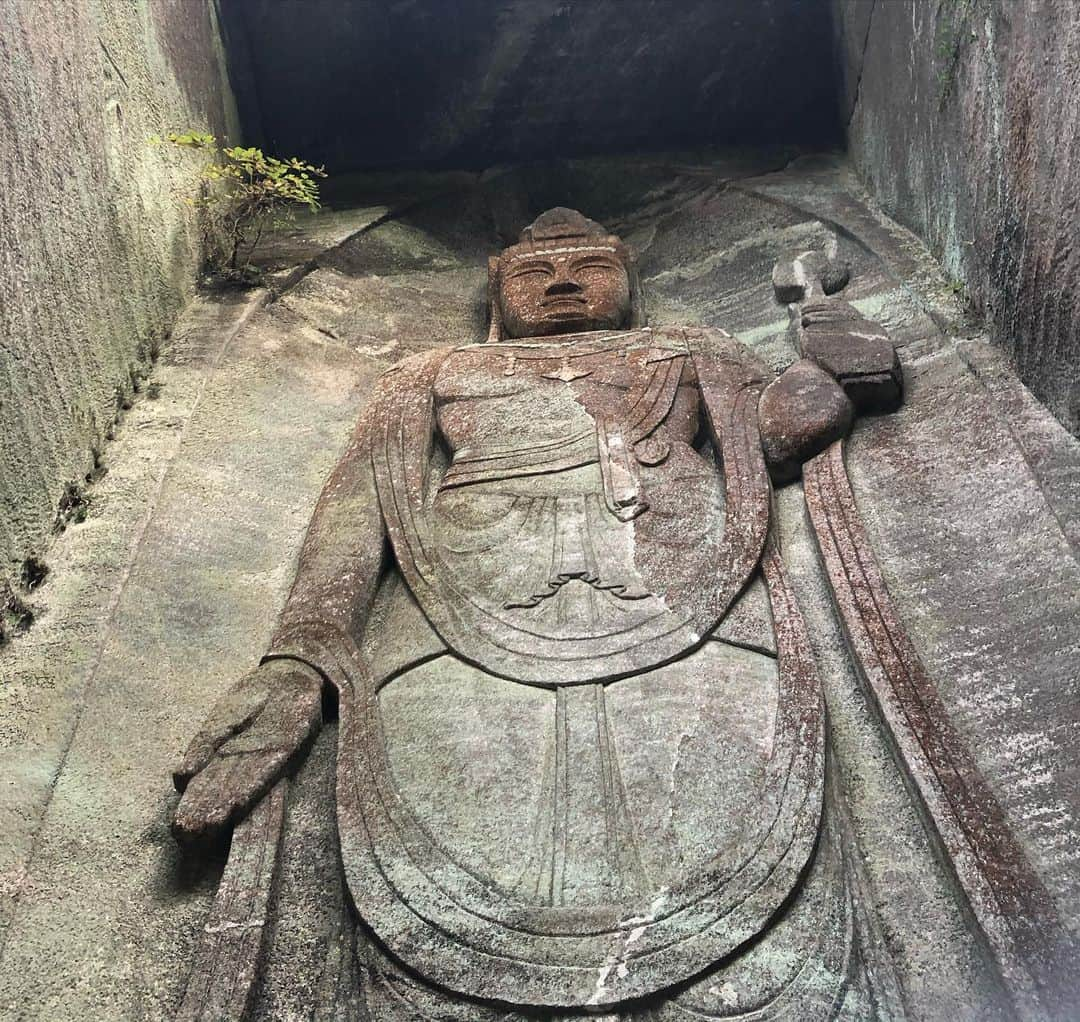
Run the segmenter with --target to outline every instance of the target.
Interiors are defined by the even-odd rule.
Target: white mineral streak
[[[528,339],[493,342],[488,341],[459,345],[452,350],[457,351],[466,351],[477,349],[488,351],[505,348],[516,349],[566,349],[567,341],[545,341]],[[589,332],[587,343],[593,349],[610,341],[624,342],[629,334],[652,332],[650,327],[643,327],[635,331],[599,332]]]
[[[871,333],[851,331],[847,335],[870,341],[886,339],[887,335],[880,331]]]
[[[718,266],[733,262],[745,251],[768,245],[772,248],[785,246],[789,244],[793,247],[815,240],[814,227],[812,222],[807,221],[779,229],[768,228],[755,232],[729,245],[710,252],[700,260],[656,273],[645,280],[646,284],[656,286],[668,283],[699,279],[715,270]]]
[[[776,320],[758,327],[740,331],[739,338],[743,344],[753,347],[764,338],[770,338],[785,333],[789,326],[790,320],[786,319]]]
[[[609,979],[614,971],[617,979],[625,979],[629,972],[627,960],[632,947],[645,933],[649,925],[655,921],[667,900],[669,888],[665,886],[659,889],[646,914],[627,918],[620,921],[620,928],[632,927],[624,939],[622,947],[618,953],[610,957],[599,970],[594,993],[587,1002],[587,1006],[597,1005],[604,1000]]]
[[[608,978],[615,966],[614,960],[609,960],[599,971],[596,986],[593,994],[586,1005],[595,1005],[600,1003],[604,997],[604,993]]]
[[[600,251],[614,253],[618,250],[612,246],[588,244],[583,246],[570,246],[545,249],[535,249],[522,253],[518,253],[510,256],[510,262],[521,261],[547,256],[586,252],[593,252]]]
[[[224,921],[218,924],[206,924],[203,931],[208,934],[216,934],[233,930],[242,929],[252,929],[259,928],[265,925],[265,919],[252,919],[241,922],[235,921]]]
[[[719,989],[713,988],[716,992],[726,1007],[737,1007],[739,999],[737,991],[730,982],[725,982]]]
[[[807,279],[806,273],[800,257],[793,263],[794,276],[797,284],[805,290],[806,289]],[[808,255],[808,252],[803,255]]]

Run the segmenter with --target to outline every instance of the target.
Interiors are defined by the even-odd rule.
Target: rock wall
[[[199,231],[180,195],[190,187],[202,160],[147,145],[150,135],[204,125],[217,132],[234,130],[236,119],[224,69],[215,0],[80,0],[76,2],[0,0],[0,309],[0,606],[5,582],[17,581],[22,561],[45,545],[63,500],[75,500],[115,420],[173,322],[191,286],[199,256]]]
[[[859,173],[888,213],[921,236],[987,322],[994,341],[1006,350],[1023,380],[1074,434],[1080,434],[1080,251],[1075,244],[1080,171],[1080,4],[1065,0],[834,0],[849,149]]]
[[[838,140],[829,7],[823,0],[577,0],[412,0],[381,4],[360,0],[229,0],[223,4],[233,63],[246,72],[236,80],[246,130],[261,128],[267,145],[326,163],[330,171],[418,163],[478,169],[499,162],[705,144],[774,142],[822,144]]]
[[[1070,925],[1080,918],[1080,725],[1068,681],[1080,624],[1080,571],[1063,527],[1080,536],[1080,450],[1007,372],[986,367],[982,344],[956,344],[938,326],[956,317],[935,264],[908,233],[878,215],[841,162],[757,153],[689,161],[685,154],[560,162],[488,175],[395,176],[387,202],[301,219],[274,253],[284,284],[276,301],[191,302],[157,366],[160,400],[137,402],[115,444],[88,523],[58,538],[46,616],[0,663],[0,814],[0,1019],[64,1022],[174,1019],[186,993],[205,997],[198,948],[207,934],[253,932],[220,927],[209,915],[221,865],[182,855],[168,828],[176,802],[169,775],[211,704],[262,656],[291,583],[310,512],[378,374],[407,355],[484,338],[487,255],[555,200],[584,209],[635,246],[649,320],[655,327],[713,325],[731,330],[777,371],[798,357],[791,317],[775,299],[770,277],[778,253],[835,244],[853,272],[845,295],[898,343],[908,389],[901,412],[857,421],[847,458],[856,500],[896,604],[949,712]],[[873,1008],[856,994],[863,973],[895,979],[911,1022],[986,1022],[1008,1018],[993,960],[973,936],[955,874],[935,848],[901,759],[886,743],[874,703],[847,654],[799,484],[778,490],[776,523],[829,708],[830,768],[846,806],[843,827],[857,878],[858,910],[873,912],[889,952],[853,958],[848,1015],[866,1019]],[[268,910],[268,945],[252,1020],[330,1017],[355,1003],[359,981],[341,963],[344,898],[334,808],[334,729],[322,734],[292,788],[277,893]],[[730,769],[747,746],[716,741],[705,727],[733,712],[755,720],[763,707],[732,673],[703,678],[685,717],[666,682],[648,708],[624,702],[626,724],[627,778]],[[492,753],[438,783],[462,830],[480,837],[528,818],[506,812]],[[527,717],[486,711],[481,690],[454,682],[454,697],[428,703],[443,720],[429,744],[418,730],[415,749],[488,741],[487,733]],[[700,834],[675,795],[645,800],[641,783],[627,785],[650,832]],[[705,1017],[731,1016],[731,990],[746,1008],[745,984],[707,981]],[[512,749],[516,764],[536,763],[536,735],[523,728]],[[521,855],[531,838],[509,842],[499,862]],[[751,981],[791,961],[775,954]],[[448,1017],[448,1009],[420,1002],[429,1017]],[[704,785],[725,799],[731,786]]]

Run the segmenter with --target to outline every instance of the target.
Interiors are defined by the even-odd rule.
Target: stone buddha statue
[[[303,547],[296,579],[264,661],[217,705],[176,775],[183,792],[174,829],[185,842],[228,831],[289,768],[320,725],[324,687],[336,690],[340,712],[336,792],[341,861],[355,913],[358,1019],[535,1019],[870,1018],[887,1013],[888,985],[872,961],[855,866],[845,846],[842,807],[826,774],[826,729],[819,681],[771,522],[772,485],[845,432],[853,409],[842,387],[820,369],[800,362],[778,379],[722,329],[648,328],[633,262],[623,242],[575,211],[557,208],[542,215],[490,265],[490,334],[486,342],[432,350],[405,360],[385,373],[344,455],[324,488]]]

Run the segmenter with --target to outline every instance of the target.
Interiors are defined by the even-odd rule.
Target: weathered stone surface
[[[5,762],[3,872],[8,898],[0,972],[0,1007],[14,1018],[169,1018],[178,1006],[212,897],[214,871],[190,877],[168,834],[167,774],[206,708],[255,661],[269,639],[310,510],[377,374],[404,355],[484,336],[485,256],[501,242],[485,181],[470,180],[431,203],[373,225],[317,264],[235,334],[220,320],[178,338],[158,401],[138,403],[115,451],[132,442],[132,467],[118,460],[86,525],[62,536],[40,627],[6,654],[16,682],[5,687]],[[553,199],[593,209],[583,198],[605,196],[603,218],[636,246],[653,330],[704,323],[730,329],[780,372],[797,359],[797,327],[775,303],[769,274],[783,252],[822,248],[840,227],[839,248],[854,270],[844,298],[896,337],[917,408],[855,424],[848,454],[855,495],[901,619],[955,722],[1067,922],[1072,919],[1068,756],[1080,761],[1072,725],[1048,728],[1038,712],[1059,720],[1076,642],[1075,616],[1058,615],[1028,643],[1029,621],[997,631],[1010,591],[986,549],[1008,551],[1021,533],[1033,568],[1016,600],[1070,586],[1070,559],[1048,530],[1052,518],[1070,530],[1080,454],[985,346],[952,343],[935,324],[950,322],[940,278],[908,237],[865,205],[850,178],[833,161],[799,162],[785,172],[739,180],[734,163],[652,159],[567,165],[508,174],[502,188],[530,219]],[[971,936],[969,911],[855,674],[806,525],[800,486],[777,492],[775,526],[829,708],[832,781],[818,861],[847,874],[858,910],[852,921],[860,952],[836,1015],[869,1017],[866,974],[914,1020],[1010,1018],[1006,992],[984,945]],[[761,634],[782,628],[755,581],[742,619],[695,654],[612,694],[610,723],[632,803],[655,838],[650,870],[692,868],[724,834],[732,792],[754,785],[778,671]],[[394,777],[415,809],[475,868],[497,870],[521,852],[514,838],[540,795],[523,781],[504,799],[505,780],[529,776],[550,717],[541,710],[537,741],[512,747],[506,739],[552,691],[535,687],[519,700],[472,668],[446,672],[438,643],[418,642],[425,620],[417,610],[375,661],[394,679],[382,691],[392,739]],[[446,997],[386,956],[350,915],[332,818],[336,723],[330,721],[292,786],[268,936],[267,970],[251,1013],[258,1020],[360,1010],[361,995],[403,1018],[454,1010],[463,1021],[525,1017],[471,1002],[447,1010]],[[768,950],[786,939],[814,954],[834,939],[831,886],[817,870],[790,917],[723,979],[699,985],[669,1016],[754,1010],[745,992],[789,975],[790,961]],[[1006,495],[990,485],[1001,465],[1026,462],[1041,476],[1019,489],[1028,532],[995,519]],[[690,800],[682,780],[707,776],[722,734],[746,770],[718,773]],[[996,693],[1014,668],[1024,690],[983,700],[988,680]],[[979,380],[983,396],[948,411],[969,378]],[[1003,738],[1016,709],[1027,737],[1015,747]],[[952,564],[946,600],[927,566]],[[931,435],[945,452],[939,462],[918,446]],[[126,531],[108,516],[126,507],[135,524]],[[508,854],[478,855],[499,834]],[[375,614],[401,613],[388,591]],[[978,543],[964,546],[969,522],[978,522]],[[959,487],[955,464],[971,477],[971,493]],[[488,711],[468,714],[460,692]],[[708,688],[720,669],[732,688]],[[412,654],[428,662],[397,673]],[[578,891],[594,881],[576,870]]]
[[[898,355],[887,333],[877,324],[864,317],[849,303],[837,299],[808,302],[800,308],[800,348],[804,356],[812,360],[838,381],[856,408],[862,412],[888,412],[896,410],[902,401],[903,381]]]
[[[277,889],[281,839],[288,796],[288,780],[280,779],[251,813],[238,823],[232,837],[229,856],[203,934],[193,956],[195,981],[187,984],[184,999],[174,1019],[179,1022],[239,1022],[247,1016],[256,980],[261,970],[273,892]]]
[[[77,4],[5,0],[0,6],[0,241],[0,604],[5,582],[18,578],[20,562],[32,552],[42,553],[66,485],[82,487],[119,412],[141,382],[190,291],[199,259],[199,229],[179,195],[193,186],[203,157],[165,152],[147,145],[148,136],[191,127],[236,133],[236,122],[227,85],[213,2],[168,0],[138,6],[119,0],[98,0]]]
[[[197,300],[185,311],[154,370],[153,385],[125,416],[85,524],[70,528],[53,544],[51,556],[64,565],[38,594],[41,613],[34,631],[4,651],[0,752],[6,773],[18,782],[0,789],[4,839],[0,846],[0,1014],[13,1018],[173,1018],[181,999],[216,880],[214,861],[195,869],[173,853],[168,827],[171,808],[161,801],[157,777],[147,788],[146,775],[170,768],[211,700],[226,690],[220,679],[259,655],[245,637],[272,626],[273,603],[288,582],[279,572],[281,551],[302,538],[305,492],[312,502],[373,375],[360,357],[272,305],[262,290],[245,296]],[[190,649],[195,633],[203,652]]]
[[[854,417],[854,407],[844,391],[830,375],[809,359],[802,359],[794,364],[762,392],[759,409],[763,448],[773,478],[779,482],[786,482],[798,477],[803,464],[848,432]]]
[[[778,261],[772,275],[774,293],[778,302],[784,304],[804,302],[817,295],[830,295],[841,290],[848,284],[850,277],[850,266],[846,263],[830,257],[824,251],[809,251],[801,254],[792,259]]]
[[[982,947],[967,942],[971,915],[956,900],[954,875],[941,867],[936,852],[938,837],[927,829],[922,807],[910,798],[910,782],[888,746],[876,740],[881,733],[881,720],[851,657],[835,611],[835,595],[823,576],[819,550],[809,521],[801,485],[782,488],[777,495],[785,558],[790,566],[796,592],[807,619],[825,690],[835,764],[851,814],[851,830],[864,854],[866,903],[872,905],[893,950],[891,959],[909,1018],[936,1020],[944,1015],[956,1019],[1002,1022],[1009,1017],[1006,994]]]
[[[1069,2],[996,2],[992,0],[834,0],[833,9],[840,45],[849,149],[855,168],[888,214],[917,233],[941,262],[954,288],[963,288],[975,312],[986,320],[993,341],[1005,350],[1022,379],[1074,435],[1080,434],[1080,313],[1076,294],[1080,279],[1080,248],[1075,244],[1077,196],[1080,179],[1080,5]]]
[[[880,714],[897,745],[904,770],[928,810],[1006,984],[1017,1012],[1024,1018],[1063,1018],[1072,1013],[1078,991],[1071,977],[1076,950],[1047,887],[1006,818],[1001,805],[977,765],[971,749],[955,729],[949,713],[900,620],[862,524],[845,468],[840,442],[805,466],[804,487],[807,507],[854,660]]]
[[[1077,928],[1080,848],[1075,822],[1080,810],[1080,788],[1076,751],[1080,733],[1074,689],[1080,645],[1080,569],[1075,548],[1062,524],[1072,517],[1046,498],[1039,466],[1027,456],[1026,438],[1040,433],[1013,431],[1012,415],[1003,411],[958,351],[946,349],[917,356],[909,364],[906,406],[896,416],[868,420],[851,437],[848,464],[855,496],[886,582],[911,630],[940,698],[999,799],[1011,825],[1073,930]],[[1042,428],[1076,458],[1080,447],[1042,411]]]

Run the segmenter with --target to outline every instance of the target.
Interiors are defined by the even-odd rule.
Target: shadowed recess
[[[596,0],[572,3],[561,0],[403,0],[375,3],[365,0],[221,0],[231,57],[230,64],[249,141],[259,135],[275,151],[299,152],[334,171],[367,167],[415,164],[478,167],[501,161],[680,146],[781,142],[828,146],[840,140],[830,9],[822,0]]]

